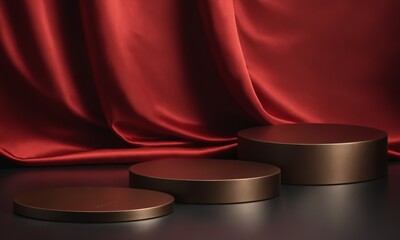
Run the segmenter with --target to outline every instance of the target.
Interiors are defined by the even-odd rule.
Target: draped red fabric
[[[76,0],[0,0],[0,153],[5,161],[25,165],[42,165],[134,162],[166,157],[228,157],[235,153],[237,131],[244,128],[261,125],[303,122],[323,122],[355,124],[383,129],[389,133],[389,154],[400,159],[400,14],[400,2],[396,0],[341,0],[335,1],[313,0],[200,0],[196,1],[178,0],[100,0],[96,1]]]

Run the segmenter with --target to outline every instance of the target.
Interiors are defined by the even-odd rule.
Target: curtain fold
[[[23,165],[87,164],[100,163],[125,163],[172,157],[226,157],[235,155],[236,133],[240,129],[261,125],[303,122],[327,122],[363,125],[383,129],[389,133],[389,154],[400,159],[400,110],[400,67],[400,18],[397,13],[400,3],[394,0],[338,1],[307,0],[299,2],[294,0],[200,0],[196,1],[174,0],[149,0],[145,1],[111,0],[88,1],[82,0],[0,0],[0,153],[7,161]]]

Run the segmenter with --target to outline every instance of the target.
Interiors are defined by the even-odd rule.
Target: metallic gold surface
[[[254,162],[230,160],[212,159],[165,159],[161,160],[141,163],[131,166],[129,170],[131,187],[150,189],[169,193],[174,196],[177,202],[210,204],[233,203],[255,201],[267,199],[275,197],[279,195],[280,187],[280,169],[272,165]]]
[[[20,194],[14,198],[13,208],[14,212],[20,215],[32,218],[55,221],[74,222],[114,222],[138,220],[153,218],[173,213],[174,199],[171,195],[159,192],[139,189],[107,187],[73,187],[71,188],[63,188],[49,189]]]
[[[269,126],[246,129],[238,132],[238,157],[242,159],[265,162],[279,166],[282,171],[282,183],[293,184],[315,185],[348,183],[366,181],[382,177],[387,174],[387,134],[381,130],[358,126],[335,124],[290,124],[286,125]]]

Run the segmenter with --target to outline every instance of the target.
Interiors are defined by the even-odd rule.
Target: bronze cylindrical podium
[[[44,220],[70,222],[114,222],[140,220],[163,216],[173,212],[174,204],[174,198],[169,194],[148,190],[111,187],[71,187],[65,188],[46,189],[20,194],[14,198],[13,208],[15,213],[27,217]]]
[[[247,202],[267,199],[275,197],[279,195],[280,187],[280,168],[269,164],[254,162],[232,160],[210,159],[165,159],[155,161],[145,162],[133,165],[129,170],[131,187],[150,189],[165,192],[174,196],[177,202],[188,203],[214,204]]]
[[[285,125],[267,126],[247,129],[238,132],[238,155],[240,159],[259,161],[274,164],[282,169],[282,183],[291,184],[317,185],[324,184],[339,184],[366,181],[382,177],[387,174],[387,134],[383,131],[366,127],[337,124],[289,124]]]

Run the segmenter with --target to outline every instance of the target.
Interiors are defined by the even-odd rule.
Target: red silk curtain
[[[80,1],[76,0],[0,0],[0,153],[4,161],[25,165],[41,165],[133,162],[166,157],[225,157],[235,155],[236,131],[252,126],[301,122],[327,122],[363,125],[383,129],[389,133],[389,154],[394,157],[400,158],[400,20],[398,0],[341,0],[335,1],[313,0],[115,0]]]

